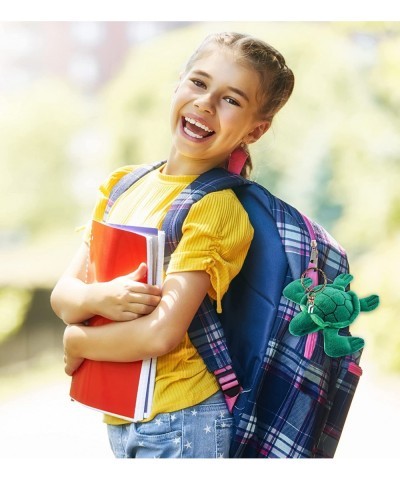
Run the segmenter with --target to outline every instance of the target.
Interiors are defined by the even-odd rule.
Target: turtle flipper
[[[350,354],[355,352],[363,348],[365,343],[364,340],[358,337],[346,336],[342,336],[338,335],[338,330],[331,328],[326,328],[323,330],[324,340],[324,349],[326,354],[331,357],[338,357]]]
[[[304,311],[301,311],[293,317],[289,324],[289,331],[292,335],[296,336],[300,336],[308,334],[320,330],[320,327],[314,323],[308,313]]]
[[[370,296],[360,299],[360,310],[363,311],[369,311],[373,310],[378,307],[379,303],[379,296],[377,295],[370,295]]]
[[[350,284],[353,279],[353,277],[351,274],[343,273],[345,274],[341,274],[336,277],[333,282],[333,285],[337,287],[341,287],[344,289]]]
[[[305,288],[309,288],[312,284],[312,280],[308,277],[303,280],[303,285],[301,279],[294,280],[285,287],[283,291],[283,295],[290,300],[295,302],[299,304],[305,295]]]

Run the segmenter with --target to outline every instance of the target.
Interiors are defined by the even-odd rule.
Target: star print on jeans
[[[187,449],[191,449],[192,447],[192,442],[186,441],[186,444],[183,446]]]
[[[207,425],[206,426],[203,430],[204,430],[206,434],[211,433],[211,427]]]

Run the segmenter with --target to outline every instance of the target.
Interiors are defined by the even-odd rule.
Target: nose
[[[202,112],[206,112],[210,114],[214,114],[215,113],[215,109],[213,101],[210,94],[208,92],[207,94],[199,95],[194,102],[194,106],[200,111]]]

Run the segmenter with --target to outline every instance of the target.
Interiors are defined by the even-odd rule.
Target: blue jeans
[[[229,456],[229,449],[232,436],[233,419],[226,406],[222,392],[217,392],[202,403],[185,409],[172,412],[159,414],[148,422],[140,422],[121,425],[107,425],[110,444],[116,458],[223,458]]]

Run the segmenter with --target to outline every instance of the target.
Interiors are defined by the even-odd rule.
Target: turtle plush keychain
[[[310,268],[302,274],[301,278],[294,281],[285,287],[282,295],[300,305],[301,311],[293,317],[289,325],[289,332],[296,336],[306,335],[321,330],[323,331],[324,345],[325,352],[328,356],[337,357],[354,353],[364,347],[364,340],[358,337],[338,335],[339,330],[352,324],[361,311],[366,312],[376,309],[379,304],[379,298],[376,294],[361,299],[352,291],[345,291],[347,287],[354,278],[349,274],[341,274],[335,278],[332,284],[327,284],[327,279],[325,274],[321,269],[313,268],[321,273],[324,279],[324,284],[312,287],[312,279],[306,276]]]

